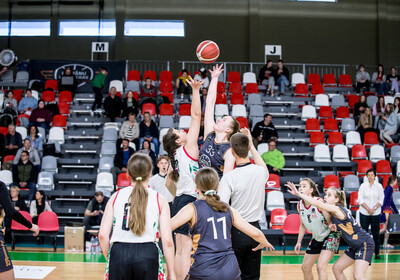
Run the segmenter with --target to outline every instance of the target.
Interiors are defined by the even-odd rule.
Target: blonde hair
[[[127,166],[127,172],[131,179],[134,184],[133,190],[129,198],[130,206],[129,227],[135,235],[140,236],[144,233],[145,229],[146,221],[146,212],[148,200],[148,194],[143,183],[146,179],[151,173],[152,169],[152,162],[151,158],[147,155],[140,153],[135,153],[129,160]]]
[[[338,189],[334,187],[329,187],[331,188],[327,189],[333,191],[335,198],[339,199],[338,200],[337,205],[339,205],[343,207],[347,207],[345,205],[345,192]]]
[[[195,177],[195,183],[199,191],[205,196],[205,200],[208,205],[215,211],[220,212],[227,212],[229,209],[225,203],[221,201],[219,196],[216,194],[219,184],[219,177],[216,171],[212,168],[208,167],[204,167],[198,171]],[[208,191],[215,191],[215,193],[206,195],[204,194]]]

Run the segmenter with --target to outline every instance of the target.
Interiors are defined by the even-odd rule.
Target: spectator
[[[370,76],[368,72],[365,72],[365,68],[364,65],[360,65],[359,68],[359,70],[356,74],[356,92],[359,93],[360,93],[361,88],[366,87],[366,92],[370,91]]]
[[[25,202],[25,200],[21,197],[20,193],[20,189],[16,186],[12,186],[10,189],[10,197],[12,205],[16,211],[29,211],[28,207]],[[6,231],[6,239],[11,240],[11,227],[12,219],[11,217],[6,215],[4,218],[4,220]]]
[[[154,152],[151,148],[150,141],[148,140],[144,140],[142,143],[141,149],[137,152],[142,153],[148,155],[152,160],[153,165],[153,169],[152,173],[154,174],[155,173],[156,159],[156,154]]]
[[[5,147],[5,139],[4,135],[0,133],[0,155],[5,155],[4,151]]]
[[[16,131],[14,124],[9,124],[8,127],[8,133],[5,137],[5,142],[4,140],[5,148],[5,155],[14,155],[16,154],[18,149],[22,147],[22,139],[21,135],[17,132]]]
[[[272,60],[268,60],[266,65],[265,65],[260,69],[259,74],[259,80],[261,84],[269,86],[267,88],[267,93],[270,93],[271,96],[274,96],[275,74],[275,69],[274,69]]]
[[[58,83],[58,88],[59,92],[64,91],[70,91],[73,97],[75,93],[77,85],[77,80],[75,76],[72,72],[72,69],[68,66],[67,68],[66,66],[64,73],[62,74]]]
[[[386,105],[385,115],[381,117],[383,118],[381,119],[385,121],[384,129],[380,130],[380,137],[382,141],[386,144],[389,143],[393,143],[393,139],[390,137],[393,135],[397,132],[398,122],[397,118],[397,114],[394,112],[394,108],[393,104],[390,103]]]
[[[272,116],[269,114],[265,114],[264,117],[264,121],[261,121],[257,123],[254,127],[252,134],[255,147],[257,147],[259,143],[264,143],[268,142],[268,140],[272,138],[276,140],[277,142],[278,136],[277,131],[275,127],[272,122]]]
[[[40,99],[38,102],[38,107],[32,111],[32,112],[29,119],[29,126],[39,126],[47,130],[50,128],[50,124],[52,121],[52,114],[50,110],[45,108],[45,104],[44,100]]]
[[[30,140],[32,148],[36,149],[39,153],[40,157],[44,156],[43,155],[43,138],[38,134],[38,130],[37,126],[33,125],[32,125],[28,127],[28,134],[27,138]]]
[[[201,107],[202,109],[201,110],[203,116],[205,112],[206,102],[207,97],[208,93],[208,88],[203,88],[201,91]]]
[[[359,119],[361,114],[364,113],[365,110],[368,106],[366,102],[366,98],[364,94],[360,95],[358,102],[354,104],[354,117],[356,122],[358,122]]]
[[[199,73],[194,76],[194,79],[198,81],[202,81],[203,83],[200,89],[208,88],[210,82],[208,77],[207,76],[207,70],[204,68],[200,68],[199,71]]]
[[[145,98],[144,97],[148,98],[148,97],[152,98],[156,98],[157,96],[157,91],[156,87],[152,85],[152,81],[151,78],[147,77],[145,80],[145,84],[142,86],[140,90],[141,94],[141,98]]]
[[[376,104],[374,104],[372,114],[374,117],[374,127],[377,128],[378,128],[378,123],[385,112],[385,101],[383,96],[379,96]]]
[[[358,124],[358,126],[357,130],[360,134],[360,137],[363,142],[364,142],[364,137],[365,133],[370,131],[375,132],[378,136],[379,134],[379,130],[373,127],[373,117],[371,113],[371,109],[368,107],[366,107],[364,112],[365,113],[361,114]]]
[[[127,139],[123,139],[122,142],[122,146],[117,152],[114,158],[114,166],[115,167],[111,168],[111,172],[113,176],[113,182],[115,186],[117,183],[118,175],[121,173],[125,173],[127,170],[127,165],[128,161],[130,158],[134,153],[134,149],[132,149],[129,145],[129,140]]]
[[[394,112],[396,113],[398,122],[398,129],[400,125],[400,97],[395,97],[394,102]]]
[[[1,66],[0,75],[0,81],[1,79],[1,75],[3,75],[8,69],[8,67],[7,66],[3,66],[2,68]]]
[[[123,101],[123,110],[122,117],[128,117],[129,113],[133,112],[136,116],[138,113],[138,108],[139,108],[137,100],[134,98],[133,97],[133,93],[132,91],[128,91],[124,100]]]
[[[135,145],[135,149],[139,151],[139,135],[140,131],[138,122],[136,121],[136,117],[135,113],[131,112],[128,116],[128,120],[124,121],[119,131],[119,138],[122,139],[126,139],[130,142],[133,142]],[[117,147],[119,147],[121,143],[120,139],[118,142],[117,140]]]
[[[21,158],[18,163],[13,170],[13,182],[10,186],[16,186],[20,188],[29,188],[29,194],[28,196],[29,200],[33,199],[36,189],[37,173],[37,169],[29,160],[29,152],[25,151],[21,151]]]
[[[18,106],[17,101],[14,97],[13,91],[12,90],[8,90],[6,99],[5,97],[4,99],[3,106],[3,113],[13,114],[12,115],[18,114]]]
[[[107,72],[105,68],[101,67],[100,67],[99,71],[95,76],[92,82],[92,87],[95,94],[95,99],[92,105],[90,113],[92,117],[94,114],[94,112],[101,113],[101,108],[103,96],[102,90],[104,89],[106,77],[108,73]]]
[[[90,229],[94,226],[100,226],[103,215],[109,198],[104,196],[103,192],[99,191],[95,191],[95,197],[90,200],[84,214],[84,221],[85,229],[86,231]],[[90,235],[86,234],[86,240],[90,240]]]
[[[393,189],[398,183],[397,176],[395,175],[391,175],[388,179],[387,185],[385,189],[384,190],[384,198],[382,208],[382,213],[380,222],[384,225],[382,229],[380,229],[380,234],[384,234],[386,232],[389,215],[393,213],[398,214],[399,214],[399,212],[396,206],[393,201]]]
[[[378,91],[378,95],[382,95],[383,94],[387,95],[388,93],[389,84],[386,81],[386,76],[384,73],[384,69],[382,64],[379,64],[378,67],[378,71],[373,73],[371,81],[374,85],[375,89]]]
[[[276,142],[273,138],[268,141],[268,152],[266,152],[262,154],[262,158],[267,166],[269,173],[271,173],[279,175],[281,170],[285,165],[285,159],[283,155],[280,151],[276,149]]]
[[[38,100],[32,96],[32,93],[30,89],[26,89],[25,97],[20,100],[18,107],[19,114],[25,114],[30,116],[33,110],[37,108],[38,104]],[[28,125],[29,120],[28,119],[24,117],[25,118],[20,118],[21,127],[22,126],[27,127]]]
[[[38,189],[35,193],[35,199],[31,201],[30,208],[30,214],[34,223],[37,223],[38,219],[39,216],[42,212],[47,211],[53,212],[48,201],[46,201],[46,197],[44,191]]]
[[[283,61],[284,60],[279,60],[278,63],[278,67],[276,71],[276,82],[279,86],[280,84],[280,93],[283,94],[285,90],[286,86],[289,86],[289,70],[284,66]]]
[[[181,99],[183,100],[185,94],[190,96],[191,94],[191,88],[187,82],[189,79],[188,69],[184,69],[181,71],[181,75],[176,79],[176,85],[175,83],[177,90],[177,94],[179,94],[181,95]]]
[[[159,143],[158,136],[159,138],[159,133],[158,128],[156,124],[151,118],[151,116],[149,112],[145,112],[143,116],[144,116],[144,120],[140,123],[140,133],[139,146],[142,147],[144,140],[148,140],[149,141],[155,145],[155,154],[158,155]]]
[[[389,84],[390,88],[390,92],[391,94],[398,93],[399,91],[399,84],[400,76],[397,74],[396,67],[391,67],[391,73],[387,75],[387,83]]]
[[[360,223],[362,228],[368,232],[369,231],[369,227],[371,224],[371,231],[375,244],[375,259],[380,259],[379,253],[380,241],[379,231],[380,229],[380,221],[381,207],[383,203],[384,199],[384,193],[383,188],[381,184],[375,181],[376,174],[374,170],[371,169],[366,172],[368,181],[361,184],[358,193],[358,199],[360,207],[359,209],[360,213]]]
[[[40,170],[40,157],[38,151],[31,146],[31,141],[27,138],[25,138],[23,143],[23,147],[19,148],[17,152],[13,162],[14,165],[17,165],[21,158],[21,155],[23,151],[25,151],[29,153],[29,161],[38,168],[38,173]]]
[[[110,118],[111,122],[114,122],[116,117],[121,117],[123,106],[122,101],[120,97],[115,94],[117,93],[115,87],[111,87],[110,91],[110,95],[105,98],[104,105],[104,109],[108,118]]]

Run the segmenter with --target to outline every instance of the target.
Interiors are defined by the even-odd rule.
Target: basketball
[[[196,54],[198,58],[202,63],[209,64],[215,62],[218,58],[220,53],[218,45],[214,42],[209,40],[205,40],[199,44],[196,50]]]

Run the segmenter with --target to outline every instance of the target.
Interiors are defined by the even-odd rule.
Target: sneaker
[[[379,256],[381,255],[375,255],[375,259],[377,259],[377,260],[382,258]]]
[[[94,113],[102,114],[103,110],[100,108],[99,108],[95,110]]]
[[[91,117],[95,116],[94,115],[94,114],[93,110],[90,110],[89,112]]]

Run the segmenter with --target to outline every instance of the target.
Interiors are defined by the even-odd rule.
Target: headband
[[[214,190],[209,190],[205,192],[204,195],[209,196],[207,195],[212,196],[218,193]]]

